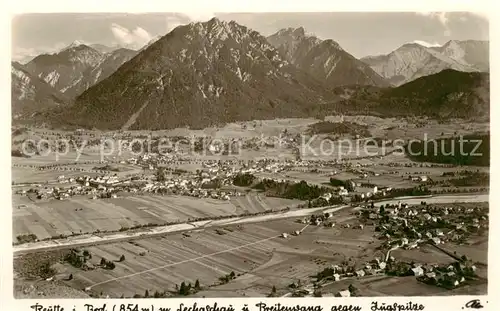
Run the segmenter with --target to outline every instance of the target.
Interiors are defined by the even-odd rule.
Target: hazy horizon
[[[57,13],[16,15],[12,21],[12,60],[21,61],[40,54],[57,52],[76,40],[89,44],[103,44],[107,46],[121,46],[139,49],[154,38],[165,35],[177,26],[198,21],[206,21],[213,17],[228,21],[232,20],[268,36],[284,28],[304,27],[305,31],[323,39],[334,39],[345,50],[358,58],[389,53],[404,44],[414,42],[426,46],[440,46],[451,40],[489,40],[489,22],[483,15],[466,12],[417,13],[409,12],[354,12],[312,13],[208,13],[201,15],[170,13],[151,13],[137,14],[115,13]]]

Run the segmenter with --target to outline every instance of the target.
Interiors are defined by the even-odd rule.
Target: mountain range
[[[24,66],[17,62],[11,62],[11,79],[12,115],[14,119],[16,119],[23,115],[31,116],[34,113],[55,107],[66,106],[69,102],[68,98],[48,83],[34,75]]]
[[[471,118],[484,120],[489,118],[490,102],[490,86],[489,73],[479,72],[463,72],[450,69],[446,69],[437,73],[422,77],[397,87],[382,88],[378,87],[368,87],[357,86],[345,88],[336,88],[335,93],[343,99],[321,107],[321,114],[330,114],[341,113],[374,115],[391,117],[408,116],[426,116],[438,119],[459,118]]]
[[[107,49],[111,52],[101,52],[93,48],[78,41],[76,41],[57,53],[51,54],[43,54],[36,57],[25,65],[30,72],[40,78],[65,95],[69,98],[74,98],[89,87],[106,78],[110,75],[124,63],[133,57],[137,52],[129,49],[121,48],[115,50]],[[101,50],[105,49],[102,45]]]
[[[295,29],[291,28],[283,29],[272,35],[267,38],[269,42],[285,55],[287,59],[298,68],[307,71],[312,75],[324,81],[329,86],[333,87],[343,85],[351,85],[356,84],[382,86],[388,86],[388,82],[367,65],[342,49],[338,43],[332,40],[321,40],[314,36],[310,35],[306,35],[303,26]]]
[[[419,44],[415,43],[406,44],[386,55],[365,57],[360,60],[364,62],[393,85],[397,86],[427,75],[437,73],[445,69],[453,69],[458,71],[471,72],[489,72],[489,42],[473,40],[461,41],[452,40],[439,47],[425,47]]]
[[[332,40],[322,40],[306,33],[302,27],[283,29],[266,38],[259,33],[233,21],[227,22],[214,18],[208,21],[179,26],[164,36],[154,39],[139,51],[95,45],[87,45],[77,42],[52,55],[40,55],[24,66],[13,62],[13,72],[21,66],[22,72],[44,90],[41,95],[29,98],[62,98],[70,105],[54,104],[43,99],[38,103],[43,123],[47,121],[54,126],[72,126],[105,129],[159,129],[181,127],[201,128],[233,121],[282,117],[305,117],[320,114],[341,112],[391,114],[423,114],[441,117],[461,115],[471,117],[488,114],[489,100],[489,74],[485,73],[489,70],[488,41],[451,41],[441,47],[427,48],[417,44],[407,44],[387,55],[357,59]],[[20,98],[32,88],[18,81],[12,85],[13,111],[24,111],[14,107],[26,105]],[[36,107],[36,101],[27,106]],[[457,105],[457,111],[452,111],[453,105]],[[47,111],[46,107],[55,108]]]
[[[225,22],[215,18],[203,23],[194,23],[176,28],[171,32],[154,43],[120,68],[107,79],[89,89],[77,98],[73,107],[65,119],[72,118],[75,125],[111,129],[171,128],[188,126],[204,127],[231,121],[290,116],[306,116],[312,104],[320,104],[325,98],[332,96],[320,81],[294,66],[287,60],[259,33],[233,22]]]

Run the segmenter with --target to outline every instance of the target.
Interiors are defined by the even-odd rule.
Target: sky
[[[442,45],[451,40],[489,40],[489,24],[485,15],[467,12],[369,12],[293,13],[216,13],[208,12],[203,14],[182,13],[154,13],[140,14],[110,13],[53,13],[16,15],[12,21],[12,59],[19,60],[45,53],[52,53],[62,49],[76,40],[89,44],[97,43],[112,46],[116,45],[139,49],[156,37],[165,35],[176,27],[190,22],[205,21],[213,17],[228,21],[232,20],[268,36],[283,28],[302,26],[307,32],[323,39],[332,39],[338,42],[342,48],[358,58],[373,55],[387,54],[406,43],[414,42],[430,46]]]

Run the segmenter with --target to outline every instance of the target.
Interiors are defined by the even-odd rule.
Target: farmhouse
[[[419,277],[417,276],[422,276],[424,273],[424,271],[421,266],[416,267],[411,269],[413,275]]]
[[[357,277],[361,277],[365,276],[365,271],[363,270],[358,270],[355,272]]]

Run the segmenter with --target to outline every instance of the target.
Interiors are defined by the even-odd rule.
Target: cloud
[[[467,13],[457,12],[416,12],[416,14],[421,16],[425,16],[438,21],[443,27],[443,34],[446,36],[451,36],[451,31],[449,26],[450,22],[450,19],[458,20],[462,22],[470,21],[468,17],[474,17],[482,19],[489,21],[489,17],[487,12],[481,12],[477,11],[475,12],[465,12]]]
[[[442,33],[446,36],[451,36],[451,31],[449,28],[449,21],[448,12],[416,12],[417,15],[425,16],[436,20],[442,25],[444,29],[444,33]]]
[[[425,47],[439,47],[442,45],[438,43],[437,42],[431,43],[425,41],[419,40],[414,40],[413,43],[416,43]]]
[[[69,45],[66,43],[60,42],[52,46],[41,46],[33,48],[27,48],[19,46],[13,46],[11,51],[12,55],[11,56],[12,60],[21,62],[25,62],[30,60],[35,57],[42,54],[50,54],[58,52]]]
[[[139,48],[148,43],[153,37],[144,29],[140,27],[136,27],[134,30],[130,30],[116,23],[112,23],[111,30],[115,38],[119,43],[123,45],[132,46],[136,48]]]

